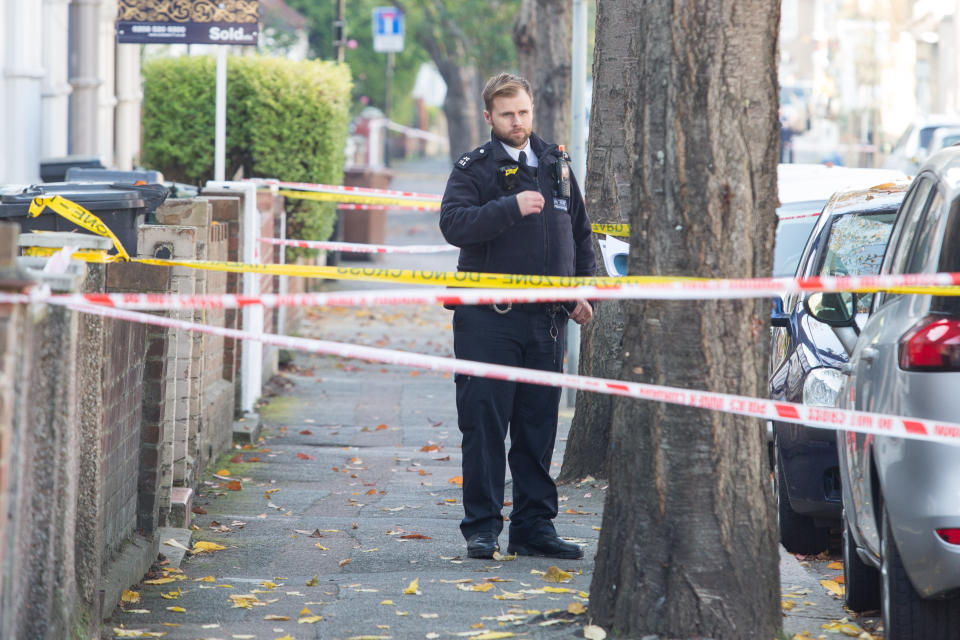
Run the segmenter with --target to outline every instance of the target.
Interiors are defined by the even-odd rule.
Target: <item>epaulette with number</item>
[[[455,164],[456,167],[463,170],[467,169],[475,160],[483,158],[489,155],[488,143],[487,143],[467,153],[463,154]]]

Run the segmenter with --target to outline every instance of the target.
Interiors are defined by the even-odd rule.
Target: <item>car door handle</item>
[[[874,347],[866,347],[862,349],[860,356],[862,361],[869,363],[872,363],[876,359],[879,354],[878,350]]]

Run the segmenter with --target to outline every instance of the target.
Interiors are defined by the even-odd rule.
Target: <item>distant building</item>
[[[140,151],[140,109],[142,97],[140,78],[140,47],[136,45],[117,45],[114,33],[117,0],[0,0],[0,31],[4,45],[0,50],[0,153],[0,184],[39,182],[41,159],[71,155],[99,156],[105,165],[128,169],[135,163]]]

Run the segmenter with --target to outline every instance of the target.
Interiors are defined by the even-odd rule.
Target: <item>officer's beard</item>
[[[495,126],[492,131],[496,137],[503,142],[517,149],[521,149],[526,146],[531,134],[531,130],[525,129],[515,130],[511,129],[503,130],[498,130]]]

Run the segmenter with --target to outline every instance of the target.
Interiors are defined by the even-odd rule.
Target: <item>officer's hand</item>
[[[583,325],[590,321],[592,319],[593,313],[592,307],[588,301],[583,299],[577,300],[577,304],[574,310],[570,314],[570,318],[578,324]]]
[[[543,208],[545,202],[542,194],[537,191],[529,190],[517,194],[517,201],[522,216],[540,213]]]

